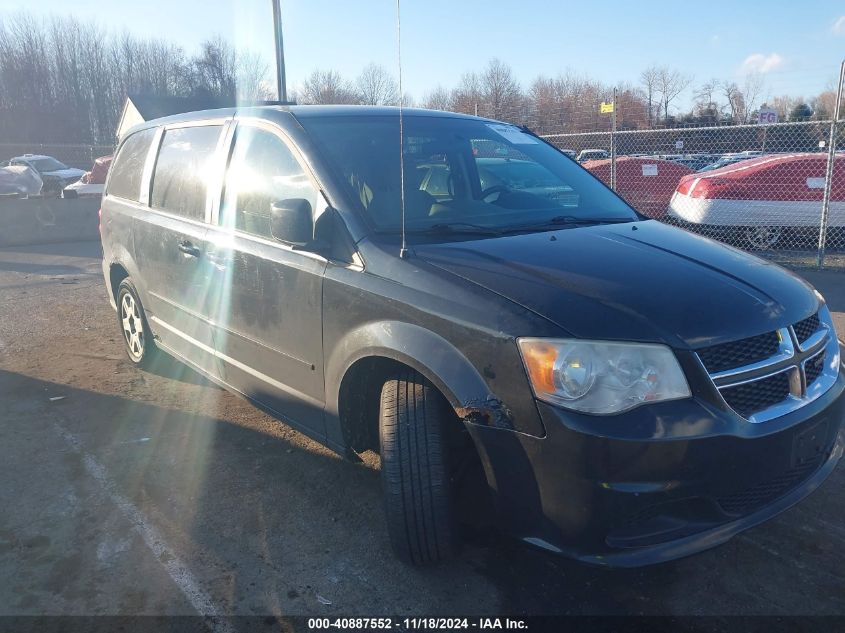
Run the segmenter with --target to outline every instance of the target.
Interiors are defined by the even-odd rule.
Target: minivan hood
[[[763,333],[798,321],[816,312],[820,303],[811,287],[797,276],[769,262],[693,234],[653,221],[583,227],[489,239],[414,246],[415,255],[431,264],[466,279],[515,302],[552,321],[578,338],[662,342],[677,348],[696,348]]]

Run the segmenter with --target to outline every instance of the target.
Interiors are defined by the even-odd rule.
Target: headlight
[[[654,344],[622,343],[579,340],[520,338],[518,344],[536,398],[567,408],[591,414],[615,414],[631,409],[642,404],[690,397],[689,386],[673,352],[666,346]]]

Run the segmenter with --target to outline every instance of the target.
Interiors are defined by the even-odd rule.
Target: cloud
[[[741,74],[762,73],[766,73],[775,70],[783,65],[784,59],[780,54],[774,52],[767,55],[757,53],[750,55],[743,61],[740,71]]]
[[[831,29],[834,35],[841,36],[845,36],[845,15],[838,18],[834,23]]]

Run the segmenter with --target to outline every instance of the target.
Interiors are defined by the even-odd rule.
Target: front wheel
[[[400,371],[382,386],[379,415],[381,464],[381,475],[385,497],[388,531],[393,549],[401,560],[416,565],[430,564],[450,558],[457,552],[459,541],[452,496],[449,465],[448,424],[459,424],[443,396],[415,370]]]
[[[117,294],[118,320],[123,334],[125,349],[130,360],[136,365],[147,366],[156,352],[156,348],[152,338],[137,291],[128,277],[120,283]]]

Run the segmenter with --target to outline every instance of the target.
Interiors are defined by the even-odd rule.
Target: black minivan
[[[200,112],[147,122],[124,136],[109,175],[102,206],[103,271],[131,361],[143,366],[161,349],[349,459],[371,449],[380,455],[389,536],[399,558],[418,564],[447,558],[458,548],[460,523],[487,515],[494,526],[536,546],[598,565],[632,566],[662,562],[712,547],[792,506],[820,485],[842,456],[845,377],[840,370],[841,346],[823,297],[797,276],[769,262],[642,216],[562,152],[523,128],[481,118],[432,111],[350,106],[269,106]]]

